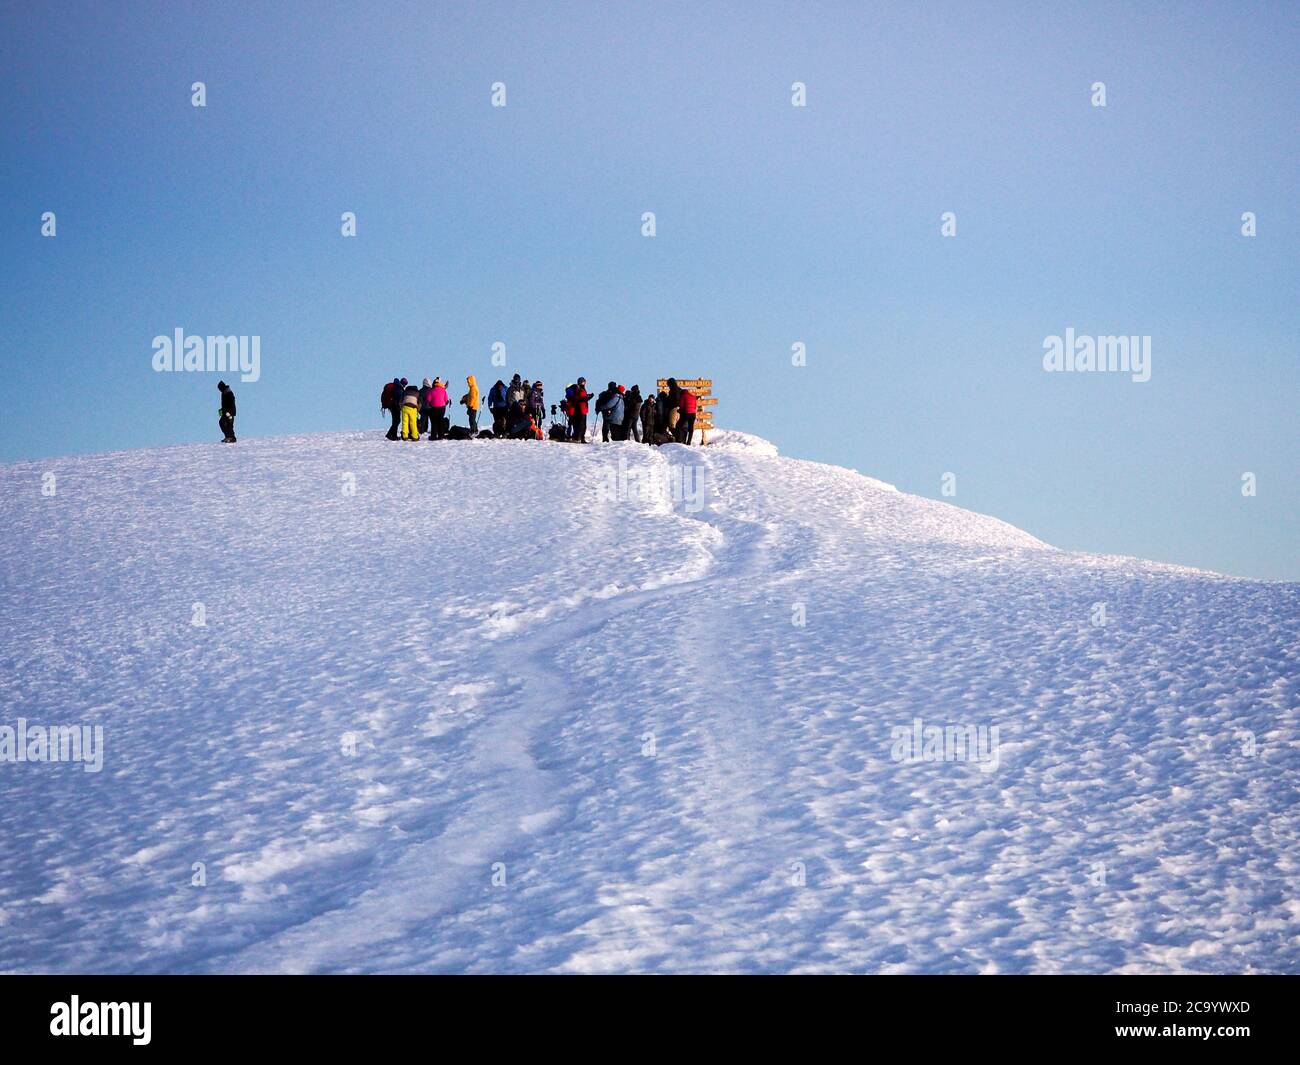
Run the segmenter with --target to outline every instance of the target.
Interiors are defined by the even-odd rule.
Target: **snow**
[[[550,971],[1039,972],[1296,971],[1300,958],[1296,628],[1300,589],[1123,558],[1061,552],[998,520],[904,493],[848,470],[782,457],[765,440],[720,430],[706,449],[487,441],[391,444],[378,433],[314,434],[0,466],[6,521],[0,555],[0,722],[104,726],[104,768],[0,761],[0,968],[9,971]],[[894,744],[919,718],[925,726],[998,727],[995,761],[894,760]]]

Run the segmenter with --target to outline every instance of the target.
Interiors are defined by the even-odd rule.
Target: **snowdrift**
[[[14,759],[0,761],[0,969],[15,971],[866,971],[870,972],[1295,971],[1299,959],[1296,585],[1247,581],[1129,559],[1060,552],[1005,524],[827,465],[785,459],[759,438],[720,431],[707,449],[493,442],[393,444],[377,432],[241,441],[0,467],[7,522],[0,550],[0,757],[7,727]],[[18,720],[27,728],[102,726],[102,765],[15,756]]]

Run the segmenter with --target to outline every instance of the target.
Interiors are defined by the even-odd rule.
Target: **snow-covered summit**
[[[0,546],[0,758],[7,727],[103,726],[102,765],[0,760],[0,970],[181,971],[560,970],[912,971],[1295,970],[1300,959],[1296,626],[1300,587],[1055,550],[1001,521],[907,494],[848,470],[783,457],[759,438],[722,430],[707,448],[497,442],[388,443],[379,432],[284,437],[0,466],[7,525]]]

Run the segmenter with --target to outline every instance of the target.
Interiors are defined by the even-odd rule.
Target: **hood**
[[[468,386],[473,387],[477,387],[475,375],[467,375],[466,381]]]
[[[422,386],[426,389],[433,387],[433,382],[427,377],[423,379]]]

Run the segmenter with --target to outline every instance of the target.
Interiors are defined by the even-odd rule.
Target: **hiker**
[[[417,425],[417,431],[421,436],[427,431],[432,438],[432,429],[430,419],[430,405],[433,382],[430,378],[426,377],[422,381],[419,393],[419,411]]]
[[[474,375],[468,375],[466,379],[468,390],[459,402],[467,408],[469,432],[476,435],[478,431],[477,421],[480,402],[478,386]]]
[[[576,384],[571,384],[566,386],[561,406],[565,419],[566,439],[572,439],[573,433],[573,418],[575,411],[573,399],[576,393]]]
[[[440,377],[435,377],[431,387],[426,391],[426,400],[429,417],[429,441],[445,439],[448,423],[445,414],[449,399],[446,389],[442,382]]]
[[[680,407],[681,415],[679,420],[677,437],[678,441],[689,446],[692,442],[698,402],[698,397],[688,388],[682,388],[680,398]]]
[[[641,434],[640,439],[647,444],[652,444],[655,430],[656,408],[656,397],[652,396],[644,400],[641,411]]]
[[[529,394],[528,405],[529,412],[534,418],[538,427],[541,427],[545,419],[546,407],[542,381],[534,381]]]
[[[612,432],[616,426],[621,426],[624,413],[623,395],[618,391],[617,382],[611,381],[606,391],[602,393],[596,404],[596,412],[602,415],[602,442],[610,442]]]
[[[234,431],[234,424],[236,413],[236,405],[234,391],[223,381],[219,381],[217,386],[222,398],[219,413],[219,427],[223,433],[223,443],[237,443]]]
[[[665,406],[666,414],[663,429],[672,439],[677,440],[677,427],[680,417],[680,405],[681,391],[674,377],[667,380],[667,389]]]
[[[585,377],[580,377],[574,387],[574,392],[571,400],[572,412],[572,439],[581,442],[586,442],[586,435],[588,408],[588,403],[593,397],[586,389],[586,381]]]
[[[381,393],[381,410],[391,412],[391,427],[385,438],[394,441],[398,439],[400,430],[400,419],[402,383],[396,376],[392,382],[385,385]]]
[[[520,374],[514,374],[506,394],[507,406],[512,409],[519,401],[526,401],[527,396],[520,378]]]
[[[655,418],[654,431],[650,434],[652,442],[654,437],[665,432],[668,420],[668,394],[666,389],[658,392],[655,399]]]
[[[623,441],[627,439],[626,424],[626,386],[619,384],[617,390],[623,409],[621,417],[613,421],[611,427],[611,438],[616,441]]]
[[[641,442],[641,414],[642,400],[638,384],[633,386],[624,394],[624,415],[621,439]]]
[[[419,422],[420,388],[410,383],[403,388],[401,404],[402,429],[400,437],[404,440],[419,440]]]
[[[495,436],[504,436],[506,431],[506,417],[509,406],[506,386],[499,378],[490,391],[488,397],[488,406],[493,418],[493,431]]]
[[[608,397],[614,386],[611,381],[610,386],[600,392],[596,397],[593,409],[599,420]]]

